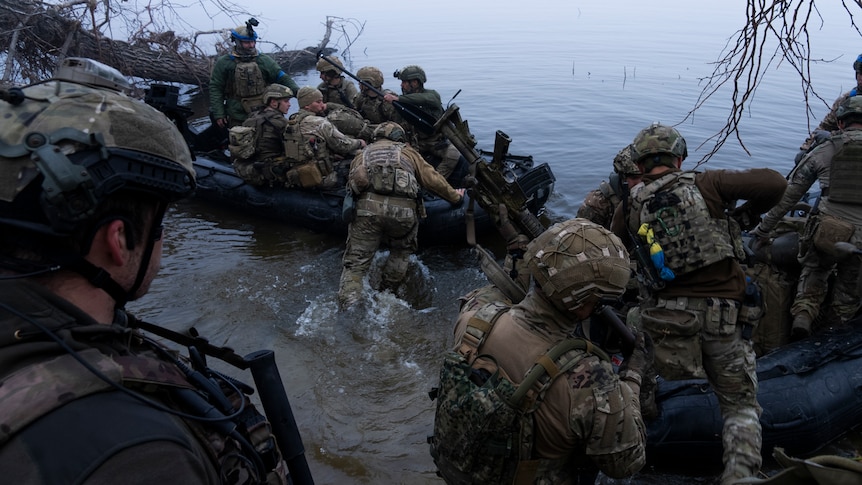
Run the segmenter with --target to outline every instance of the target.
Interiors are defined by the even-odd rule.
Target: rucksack
[[[536,474],[548,468],[561,466],[569,457],[553,460],[531,460],[533,441],[533,414],[539,407],[544,394],[558,376],[562,375],[579,363],[586,353],[592,353],[608,360],[608,355],[588,341],[577,338],[564,340],[542,355],[526,374],[520,385],[515,385],[498,366],[491,355],[477,354],[497,319],[510,308],[500,303],[491,303],[481,308],[471,319],[458,351],[446,352],[440,374],[440,386],[432,391],[430,396],[437,399],[433,436],[429,437],[430,451],[440,475],[450,484],[532,483]]]
[[[256,152],[257,138],[257,127],[253,126],[234,126],[229,129],[229,150],[232,158],[244,161],[252,158]]]

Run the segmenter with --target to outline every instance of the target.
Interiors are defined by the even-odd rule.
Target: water
[[[449,346],[458,297],[486,282],[466,246],[422,247],[411,267],[411,287],[415,290],[408,301],[369,291],[367,311],[338,314],[335,302],[344,240],[191,201],[182,203],[169,213],[162,272],[145,298],[129,306],[143,318],[181,331],[193,326],[217,345],[229,345],[242,354],[266,347],[275,351],[317,484],[369,483],[438,483],[425,439],[433,423],[433,407],[426,393],[436,382],[441,352]],[[281,20],[276,7],[257,4],[263,39],[280,44],[303,46],[317,43],[325,13],[365,20],[365,29],[345,56],[349,70],[373,64],[386,73],[385,87],[399,90],[390,72],[407,64],[420,64],[428,73],[428,87],[439,91],[445,103],[461,89],[456,101],[482,148],[491,148],[494,132],[501,129],[514,138],[510,150],[551,164],[557,177],[556,190],[548,204],[549,218],[556,220],[573,216],[585,195],[610,173],[612,157],[651,121],[678,124],[695,104],[702,84],[727,40],[743,24],[745,2],[633,2],[457,2],[446,0],[426,10],[410,7],[400,10],[389,4],[346,4],[328,12],[294,9]],[[752,156],[731,142],[709,161],[706,168],[742,168],[765,165],[786,173],[809,127],[796,73],[783,65],[768,72],[742,122],[741,135]],[[828,6],[822,31],[812,22],[816,58],[839,60],[814,66],[814,84],[828,103],[853,85],[851,65],[858,43],[839,7]],[[711,148],[708,138],[719,131],[730,111],[726,91],[678,127],[689,143],[689,167]],[[649,470],[627,483],[687,483],[708,481],[708,470],[694,477],[661,470]],[[300,85],[319,83],[316,71],[293,74]],[[822,103],[812,105],[814,126],[828,109]]]

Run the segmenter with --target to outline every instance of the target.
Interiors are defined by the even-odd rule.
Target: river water
[[[367,292],[367,310],[338,314],[335,300],[345,240],[263,219],[254,214],[224,210],[193,200],[178,205],[167,214],[163,269],[146,297],[128,306],[142,318],[182,331],[192,326],[216,344],[230,346],[242,354],[263,348],[273,348],[302,434],[312,474],[319,484],[382,483],[439,483],[425,440],[433,424],[433,405],[426,393],[436,384],[441,352],[449,346],[459,296],[486,282],[467,246],[422,247],[411,266],[410,295],[404,301],[387,293]],[[651,121],[678,124],[694,106],[703,84],[729,37],[744,24],[745,2],[634,1],[584,2],[443,1],[427,8],[347,4],[326,12],[249,3],[267,13],[259,15],[262,39],[280,44],[302,46],[317,43],[326,13],[365,21],[364,29],[345,56],[349,70],[373,64],[386,73],[385,88],[400,89],[390,73],[407,64],[420,64],[428,74],[428,87],[439,91],[445,104],[461,89],[455,100],[482,148],[491,148],[496,129],[512,136],[511,153],[533,155],[538,162],[550,162],[558,181],[547,207],[549,221],[572,217],[586,194],[610,173],[612,157]],[[739,168],[767,166],[786,173],[809,127],[797,74],[786,65],[770,68],[742,122],[741,134],[750,156],[731,139],[704,168]],[[813,65],[814,86],[828,102],[853,86],[852,65],[859,43],[840,7],[828,6],[823,26],[812,20],[813,58],[837,61]],[[721,129],[729,113],[729,92],[722,91],[678,128],[689,142],[689,167],[711,148],[710,137]],[[631,480],[616,483],[708,483],[712,470],[690,473],[648,469]],[[316,72],[292,73],[300,85],[319,83]],[[812,104],[812,127],[827,112],[824,103]]]

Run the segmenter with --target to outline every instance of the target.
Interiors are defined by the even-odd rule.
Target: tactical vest
[[[367,179],[370,185],[369,189],[375,193],[382,195],[389,195],[413,199],[418,196],[420,187],[416,179],[413,166],[408,158],[402,154],[403,143],[394,143],[389,145],[375,146],[363,151],[363,164],[367,173]]]
[[[738,248],[742,245],[734,243],[738,237],[734,237],[728,219],[716,219],[712,217],[701,193],[694,183],[696,172],[674,172],[645,185],[636,186],[633,190],[630,221],[639,221],[638,225],[646,223],[653,230],[657,241],[663,250],[666,264],[677,276],[687,274],[724,259],[738,257]],[[638,226],[632,230],[637,234]]]
[[[343,81],[338,87],[333,87],[323,82],[318,88],[321,92],[325,101],[327,104],[331,101],[345,106],[351,109],[355,108],[352,102],[349,98],[345,90],[345,85]]]
[[[262,72],[256,61],[253,58],[251,61],[245,62],[237,60],[234,76],[234,94],[240,101],[246,113],[250,113],[257,107],[263,104],[262,95],[266,87]]]
[[[285,155],[288,160],[291,164],[301,164],[317,160],[328,160],[329,156],[329,152],[325,140],[313,135],[303,135],[301,129],[302,120],[314,114],[306,110],[300,110],[290,116],[283,135],[283,140]]]
[[[600,184],[599,189],[603,196],[610,201],[612,207],[616,207],[620,204],[621,200],[620,196],[616,192],[613,187],[610,183],[606,181],[602,181]]]
[[[280,111],[273,109],[266,109],[257,112],[244,122],[242,126],[254,126],[256,132],[254,140],[255,151],[260,160],[265,160],[283,156],[284,145],[283,140],[283,133],[288,121]]]
[[[829,202],[857,205],[862,204],[862,131],[851,130],[832,137],[832,141],[836,145],[837,150],[831,161],[830,168],[828,198]]]
[[[505,304],[497,302],[482,306],[469,321],[457,350],[447,352],[440,375],[440,387],[432,391],[432,398],[438,398],[433,436],[429,438],[432,456],[441,476],[450,484],[502,483],[533,484],[540,478],[552,477],[554,472],[572,465],[570,456],[557,459],[532,459],[534,440],[534,420],[532,416],[541,404],[545,393],[556,379],[577,365],[586,355],[593,354],[607,361],[608,355],[588,341],[581,339],[568,339],[559,343],[536,361],[519,385],[514,384],[491,356],[481,354],[482,346],[499,318],[511,309]]]
[[[79,399],[99,392],[112,391],[114,387],[80,364],[72,355],[66,354],[27,366],[5,377],[0,388],[0,414],[3,431],[0,435],[0,446],[32,423],[73,399]],[[173,393],[175,400],[182,401],[185,395],[206,404],[184,374],[175,366],[161,360],[141,355],[108,356],[95,349],[90,348],[79,351],[77,355],[111,381],[129,389],[148,395],[156,389]],[[253,460],[243,456],[243,447],[226,435],[192,420],[185,420],[190,427],[196,430],[196,441],[206,448],[216,470],[231,483],[254,483],[241,480],[260,475],[251,464]],[[240,417],[236,429],[257,451],[267,474],[259,483],[287,483],[286,472],[268,422],[247,403],[246,410]],[[231,393],[230,398],[236,408],[246,398]]]

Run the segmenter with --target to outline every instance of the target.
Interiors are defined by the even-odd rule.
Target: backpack
[[[491,355],[477,354],[497,319],[510,309],[502,303],[491,303],[482,307],[471,319],[458,350],[446,352],[440,375],[440,386],[432,390],[430,396],[437,399],[433,436],[429,437],[430,451],[441,476],[450,484],[532,483],[537,474],[553,467],[561,467],[570,457],[553,460],[531,460],[533,441],[533,414],[538,408],[545,392],[558,376],[562,375],[580,362],[586,352],[608,359],[607,355],[587,340],[576,338],[564,340],[537,359],[520,385],[513,384]]]
[[[251,159],[255,155],[257,142],[257,126],[234,126],[229,129],[229,150],[232,158],[237,159],[242,161]]]

